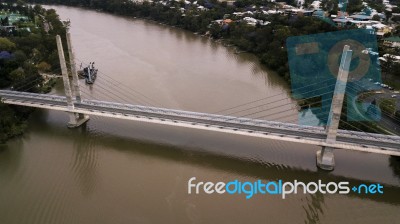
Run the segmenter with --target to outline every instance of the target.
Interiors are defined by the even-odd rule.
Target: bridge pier
[[[324,146],[321,150],[317,151],[316,156],[316,162],[318,167],[324,170],[326,170],[330,171],[334,169],[335,165],[334,155],[333,151],[334,149],[330,147],[326,147]]]
[[[62,45],[61,38],[58,34],[56,37],[59,57],[62,74],[64,86],[64,89],[66,96],[68,108],[71,112],[67,112],[69,113],[69,119],[68,128],[75,128],[80,126],[85,123],[89,120],[89,116],[86,115],[73,112],[74,108],[73,96],[72,94],[71,87],[68,75],[67,67],[66,65],[64,53]],[[78,93],[75,93],[76,97],[80,99],[79,86],[77,82],[77,75],[76,75],[76,79],[75,81]],[[76,70],[75,73],[76,74]]]
[[[69,115],[70,119],[67,126],[69,128],[76,128],[82,125],[88,121],[90,119],[88,115],[84,115],[84,114],[70,112]]]
[[[327,123],[326,129],[327,133],[326,143],[331,144],[336,144],[337,133],[339,126],[340,118],[344,99],[346,88],[349,72],[352,55],[352,51],[349,45],[344,46],[340,64],[332,101]],[[324,170],[333,170],[335,165],[333,147],[324,147],[316,153],[316,161],[318,167]]]

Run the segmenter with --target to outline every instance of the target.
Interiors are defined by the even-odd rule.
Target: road
[[[325,130],[321,127],[302,126],[294,124],[270,121],[241,118],[218,115],[166,109],[162,108],[149,107],[90,100],[86,100],[81,103],[75,102],[74,112],[124,119],[130,119],[134,117],[138,119],[154,120],[161,121],[157,123],[184,123],[184,127],[188,127],[213,130],[218,129],[231,132],[255,134],[267,136],[272,136],[276,139],[296,139],[301,142],[312,144],[319,144],[324,143],[326,136]],[[358,148],[364,148],[373,147],[379,149],[392,150],[400,153],[400,137],[350,131],[343,130],[339,130],[338,135],[337,142],[352,145],[358,145]],[[68,108],[65,97],[40,94],[20,93],[14,93],[10,94],[0,91],[0,95],[6,103],[35,107],[52,109],[71,112],[71,108]]]

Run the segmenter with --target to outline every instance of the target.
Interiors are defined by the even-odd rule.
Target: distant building
[[[384,54],[383,57],[379,57],[379,60],[386,62],[387,62],[389,58],[393,60],[393,62],[400,63],[400,56],[388,54]]]
[[[398,36],[393,36],[391,37],[385,38],[384,40],[384,44],[388,46],[395,47],[400,47],[400,37]]]
[[[322,10],[315,10],[312,15],[312,16],[320,18],[325,18],[326,16],[326,12]]]
[[[355,15],[351,15],[350,18],[354,19],[352,20],[361,21],[367,21],[372,19],[372,16],[368,15],[365,15],[357,14]]]
[[[391,30],[389,26],[379,23],[375,24],[372,25],[372,26],[375,30],[376,31],[376,35],[380,36],[384,36],[384,34],[391,32]]]
[[[220,2],[226,2],[227,4],[227,6],[234,6],[234,3],[237,1],[233,0],[217,0]]]
[[[321,4],[321,1],[313,1],[311,4],[311,6],[315,9],[319,9]]]
[[[234,21],[231,19],[225,19],[224,18],[223,23],[228,24]]]
[[[303,13],[304,16],[312,16],[315,10],[304,10]]]
[[[0,26],[0,30],[2,30],[10,33],[16,31],[16,26]]]

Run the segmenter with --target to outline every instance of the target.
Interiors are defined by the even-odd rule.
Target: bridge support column
[[[89,120],[89,117],[80,117],[79,114],[73,112],[74,108],[74,103],[72,99],[72,93],[70,84],[68,74],[63,48],[61,40],[61,37],[57,34],[56,38],[59,57],[62,74],[63,78],[64,88],[66,96],[68,108],[70,110],[69,115],[70,120],[69,121],[68,126],[69,128],[73,128],[78,127],[83,124]]]
[[[336,140],[343,103],[348,77],[351,59],[352,57],[352,50],[350,50],[350,46],[346,45],[344,47],[342,56],[335,87],[331,106],[327,123],[327,136],[326,143],[331,144],[335,144]],[[335,165],[334,156],[334,148],[325,146],[316,153],[316,162],[318,167],[325,170],[333,170]]]
[[[321,150],[317,151],[316,155],[317,159],[317,166],[322,169],[325,170],[333,170],[335,165],[334,156],[334,152],[333,154],[334,148],[330,147],[326,147],[324,146]]]
[[[82,99],[81,94],[79,83],[79,80],[76,68],[75,59],[75,58],[72,47],[71,38],[69,31],[67,29],[66,37],[68,49],[69,56],[70,62],[70,68],[72,76],[72,92],[74,97],[75,95],[75,99],[77,103],[81,103]],[[80,119],[84,119],[88,120],[89,118],[89,116],[81,113],[78,114],[79,118]]]

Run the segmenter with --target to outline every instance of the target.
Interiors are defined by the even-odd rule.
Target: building
[[[354,19],[352,20],[361,21],[368,21],[372,19],[372,16],[368,15],[356,14],[355,15],[351,15],[350,18]]]
[[[376,23],[378,24],[374,24],[371,26],[375,29],[376,35],[381,36],[382,36],[383,38],[384,34],[391,32],[391,28],[388,26],[381,23]]]
[[[393,62],[398,63],[400,63],[400,56],[393,55],[389,54],[385,54],[385,55],[382,56],[384,57],[379,57],[379,60],[386,62],[387,62],[390,57],[393,61]]]
[[[385,38],[384,40],[384,44],[388,46],[395,47],[400,47],[400,37],[398,36],[393,36],[391,37]]]

